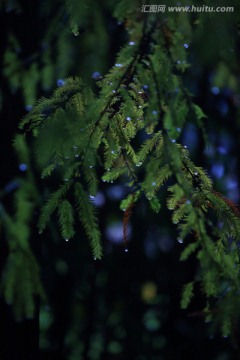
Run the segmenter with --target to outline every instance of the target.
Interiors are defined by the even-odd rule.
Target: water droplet
[[[190,46],[186,43],[183,45],[185,49],[186,49]]]
[[[138,91],[139,95],[140,94],[144,93],[142,91]]]
[[[92,195],[89,196],[90,199],[94,199],[96,197]]]
[[[175,139],[171,139],[171,142],[174,143],[177,141]]]
[[[126,120],[129,121],[131,120],[131,117],[126,117]]]
[[[65,241],[69,241],[69,239],[67,238],[65,238]]]
[[[115,154],[115,151],[113,150],[110,152],[113,154]]]
[[[116,91],[114,90],[112,90],[112,93],[116,93]]]
[[[198,172],[194,172],[194,175],[198,175]]]
[[[94,257],[94,261],[98,260],[96,259],[98,258]]]
[[[129,42],[130,47],[131,46],[135,45],[135,42],[131,41],[132,42]]]
[[[138,108],[142,108],[142,106],[138,106]]]
[[[93,168],[93,165],[90,165],[89,168]]]
[[[184,147],[186,150],[188,148],[185,144]]]
[[[77,154],[75,154],[75,157],[78,158],[80,156]]]
[[[123,65],[119,63],[116,63],[115,66],[118,67],[122,67]]]
[[[181,238],[179,238],[177,239],[178,243],[183,244],[183,239]]]

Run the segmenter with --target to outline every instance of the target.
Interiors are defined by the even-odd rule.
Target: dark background
[[[205,304],[201,289],[196,289],[196,295],[189,309],[184,311],[180,309],[180,297],[183,284],[191,280],[197,269],[197,262],[192,258],[186,263],[178,262],[182,244],[177,243],[177,233],[171,222],[171,214],[164,204],[166,188],[162,192],[163,205],[160,214],[153,214],[143,200],[134,208],[129,233],[128,253],[124,252],[122,240],[122,213],[119,209],[119,202],[129,190],[120,182],[115,184],[100,184],[100,189],[95,201],[98,208],[103,238],[104,256],[101,261],[93,261],[88,241],[81,228],[69,243],[63,241],[54,222],[43,235],[39,235],[36,228],[38,211],[32,225],[32,246],[41,267],[42,280],[47,296],[47,303],[39,305],[36,299],[36,319],[23,319],[19,322],[15,321],[10,308],[1,297],[0,310],[1,339],[0,344],[0,358],[12,360],[46,359],[131,359],[135,360],[188,359],[239,359],[239,333],[237,328],[234,339],[223,338],[218,330],[213,336],[202,315],[202,310]],[[115,55],[127,39],[124,21],[118,21],[112,15],[115,5],[110,1],[93,2],[91,12],[82,2],[76,10],[79,17],[79,36],[74,36],[71,32],[65,2],[49,1],[1,2],[0,27],[2,56],[0,57],[1,143],[0,161],[2,168],[0,180],[1,200],[11,215],[13,210],[12,197],[13,191],[7,187],[23,175],[11,144],[20,120],[40,96],[49,96],[59,80],[71,75],[78,75],[89,85],[95,86],[92,74],[97,71],[104,75],[114,63]],[[188,146],[195,164],[205,167],[213,180],[216,189],[238,204],[239,200],[239,107],[240,103],[239,82],[240,69],[239,64],[240,41],[236,18],[230,19],[223,15],[215,22],[207,13],[201,16],[204,25],[199,32],[195,32],[189,45],[189,61],[192,65],[183,78],[186,86],[207,115],[205,123],[209,144],[204,143],[202,134],[193,123],[188,122],[180,141]],[[54,181],[42,181],[33,160],[33,166],[39,192],[43,193],[54,188]],[[2,270],[8,251],[7,245],[1,230],[0,258]],[[34,152],[29,138],[29,149],[34,160]],[[38,319],[38,310],[40,314],[40,325]],[[38,349],[38,335],[40,340]]]

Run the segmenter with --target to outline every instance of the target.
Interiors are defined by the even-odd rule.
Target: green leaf
[[[186,309],[189,305],[193,296],[193,287],[194,283],[192,282],[188,282],[183,288],[181,303],[181,307],[182,309]]]
[[[198,119],[207,118],[207,117],[206,115],[203,111],[198,105],[194,104],[192,105],[195,111],[195,113]]]
[[[181,254],[180,259],[180,261],[183,261],[187,260],[192,253],[195,252],[199,245],[197,242],[196,242],[189,244],[183,251]]]
[[[47,202],[43,207],[41,211],[41,215],[40,216],[38,225],[40,234],[43,230],[44,230],[51,216],[58,207],[60,204],[60,202],[70,188],[70,184],[63,184],[57,191],[53,193],[52,194],[50,198]]]
[[[79,183],[75,183],[75,192],[74,190],[76,204],[79,214],[79,218],[82,223],[90,242],[94,259],[101,259],[102,255],[101,233],[100,232],[96,215],[96,210],[91,202],[90,203],[89,197],[84,190],[82,185]]]
[[[73,209],[71,205],[68,200],[64,200],[62,201],[61,201],[58,207],[59,222],[60,224],[61,232],[62,236],[66,241],[74,236],[74,222]]]
[[[156,213],[160,213],[159,212],[161,208],[161,205],[159,199],[157,197],[153,197],[153,198],[149,200],[150,205],[152,210]]]
[[[134,203],[139,199],[140,195],[140,191],[137,191],[133,194],[129,194],[126,199],[123,199],[120,204],[120,208],[123,212],[124,211],[129,208],[130,205]]]

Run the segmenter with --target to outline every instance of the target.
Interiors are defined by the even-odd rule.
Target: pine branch
[[[102,255],[102,247],[100,239],[100,233],[97,221],[96,211],[89,199],[89,197],[84,190],[80,183],[75,183],[74,190],[76,205],[79,214],[79,218],[83,226],[90,241],[91,246],[93,253],[94,259],[101,259]]]

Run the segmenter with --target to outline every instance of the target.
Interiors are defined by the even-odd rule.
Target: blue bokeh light
[[[10,182],[4,187],[4,192],[7,193],[14,191],[16,189],[20,186],[20,183],[18,181],[14,180]]]
[[[65,84],[65,80],[61,79],[58,79],[57,82],[57,86],[60,87],[64,86]]]
[[[123,243],[123,226],[122,221],[114,221],[108,225],[105,231],[106,238],[113,243],[117,244],[122,243]],[[129,223],[128,228],[128,237],[132,236],[131,235],[131,226]]]
[[[220,149],[221,147],[220,151],[221,151],[220,153],[225,150],[222,149],[225,148],[227,152],[232,148],[233,142],[232,138],[229,135],[225,133],[223,134],[221,134],[221,135],[218,142],[219,144]]]
[[[217,108],[222,116],[226,116],[229,110],[229,106],[226,100],[220,99],[222,100],[219,100],[217,104]]]
[[[97,78],[102,77],[101,73],[97,71],[96,71],[92,73],[92,78],[95,79],[99,79]]]
[[[217,164],[212,165],[211,169],[211,173],[215,178],[220,179],[222,178],[225,172],[225,168],[223,164],[219,163],[215,163]]]
[[[199,140],[199,136],[197,126],[192,123],[187,123],[185,127],[183,132],[182,139],[182,143],[186,144],[187,146],[190,150],[194,150],[198,145]]]
[[[103,193],[104,192],[99,191],[93,199],[92,197],[92,201],[96,207],[100,207],[104,206],[105,202],[106,202],[105,197]]]
[[[23,163],[19,165],[19,170],[24,172],[25,171],[27,170],[27,165]]]
[[[107,196],[112,200],[119,200],[123,199],[126,194],[126,188],[124,186],[118,185],[113,185],[115,186],[108,187],[108,189],[106,191]]]
[[[30,104],[25,106],[26,111],[30,112],[31,110],[32,112],[33,106]]]
[[[217,150],[219,154],[224,155],[226,155],[228,153],[228,149],[226,147],[222,146],[218,146]]]
[[[220,89],[216,86],[215,86],[211,88],[211,91],[214,95],[218,95],[220,93]]]
[[[238,181],[236,177],[232,175],[230,175],[226,177],[225,180],[225,185],[228,191],[229,190],[236,190],[238,187]]]

